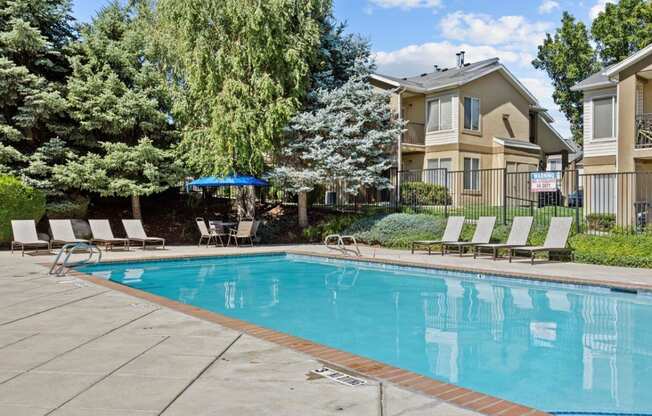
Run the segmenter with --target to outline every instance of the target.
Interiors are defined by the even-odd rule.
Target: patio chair
[[[476,258],[481,249],[491,250],[493,260],[496,260],[500,250],[503,249],[509,249],[521,246],[526,246],[533,221],[533,217],[513,217],[512,226],[506,243],[482,244],[474,246],[474,258]]]
[[[219,240],[222,246],[224,246],[221,236],[224,235],[223,230],[221,224],[219,226],[220,230],[219,231],[216,222],[211,229],[208,228],[204,219],[200,217],[196,217],[196,222],[201,236],[198,242],[198,248],[204,239],[206,239],[206,246],[208,247],[213,239]]]
[[[457,242],[445,243],[443,244],[444,254],[448,253],[448,247],[454,247],[458,250],[460,257],[464,254],[465,249],[468,247],[473,247],[482,244],[488,244],[491,239],[496,221],[496,217],[480,217],[477,223],[475,231],[472,240],[469,242]]]
[[[106,249],[109,249],[113,250],[114,245],[122,245],[129,252],[129,238],[116,238],[113,234],[109,221],[105,219],[90,219],[89,223],[92,235],[91,242],[104,245]]]
[[[127,238],[131,241],[142,243],[142,248],[145,249],[147,243],[151,243],[158,244],[162,245],[162,248],[165,249],[165,239],[157,237],[150,237],[146,234],[142,224],[141,220],[137,219],[129,219],[127,220],[123,219],[122,222],[126,232]]]
[[[237,229],[233,230],[230,230],[229,238],[227,243],[227,247],[230,246],[231,238],[233,238],[235,242],[236,247],[239,247],[238,239],[249,239],[251,247],[253,247],[254,226],[255,220],[244,220],[239,222]]]
[[[12,220],[11,223],[13,235],[13,240],[11,243],[11,252],[13,255],[14,248],[18,246],[21,247],[21,255],[24,256],[25,248],[30,247],[34,247],[38,250],[39,247],[48,247],[48,253],[51,249],[51,244],[49,241],[39,240],[36,228],[36,224],[34,220]]]
[[[90,243],[90,241],[86,239],[82,239],[75,237],[73,228],[71,220],[49,220],[49,224],[52,235],[51,245],[58,244],[64,245],[72,243]]]
[[[458,242],[461,234],[465,219],[463,216],[450,216],[448,220],[444,233],[441,240],[412,241],[411,251],[413,255],[415,250],[420,247],[427,248],[429,254],[431,254],[433,246],[440,245],[441,247],[441,254],[444,255],[444,243],[453,243]]]
[[[537,252],[562,252],[571,254],[571,260],[574,261],[574,254],[572,249],[567,247],[567,244],[571,228],[573,221],[573,217],[553,217],[551,220],[546,238],[544,244],[541,246],[536,246],[514,247],[509,250],[509,260],[511,263],[514,252],[525,252],[530,254],[531,264],[534,264],[535,256]]]

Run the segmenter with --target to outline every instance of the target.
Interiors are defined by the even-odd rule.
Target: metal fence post
[[[448,216],[449,193],[448,178],[448,170],[446,169],[442,172],[444,172],[444,185],[445,189],[444,198],[444,217],[447,218]]]
[[[502,184],[503,190],[503,224],[507,226],[507,168],[503,168],[503,186]]]
[[[580,190],[580,185],[579,170],[576,169],[574,172],[575,174],[575,196],[576,194],[575,203],[575,213],[576,231],[578,234],[581,233],[580,218],[580,205],[584,206],[584,200],[583,202],[584,197],[582,192],[582,199],[581,204],[579,200],[580,195],[579,188]]]

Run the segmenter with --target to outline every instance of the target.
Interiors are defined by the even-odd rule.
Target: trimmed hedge
[[[452,200],[446,188],[442,185],[432,184],[421,182],[407,182],[402,184],[401,185],[401,197],[405,202],[416,205],[451,205]]]
[[[42,218],[45,213],[45,202],[46,198],[43,192],[26,185],[16,178],[2,175],[0,179],[0,242],[8,242],[12,240],[11,220],[22,219],[33,219],[38,222]]]

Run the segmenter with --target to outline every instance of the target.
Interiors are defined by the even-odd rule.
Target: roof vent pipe
[[[465,61],[465,51],[460,51],[460,52],[456,54],[457,58],[457,65],[460,69],[464,67]]]

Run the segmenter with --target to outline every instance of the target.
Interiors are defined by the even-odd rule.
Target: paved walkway
[[[73,278],[48,277],[45,268],[34,263],[49,261],[49,256],[21,256],[0,252],[0,415],[93,415],[97,416],[130,415],[375,415],[428,415],[471,416],[475,413],[387,384],[380,384],[371,379],[366,386],[349,387],[310,374],[320,363],[311,357],[145,301]],[[163,251],[135,251],[128,253],[108,253],[107,258],[138,258],[227,252],[222,249],[211,248],[198,250],[194,247],[181,247]]]

